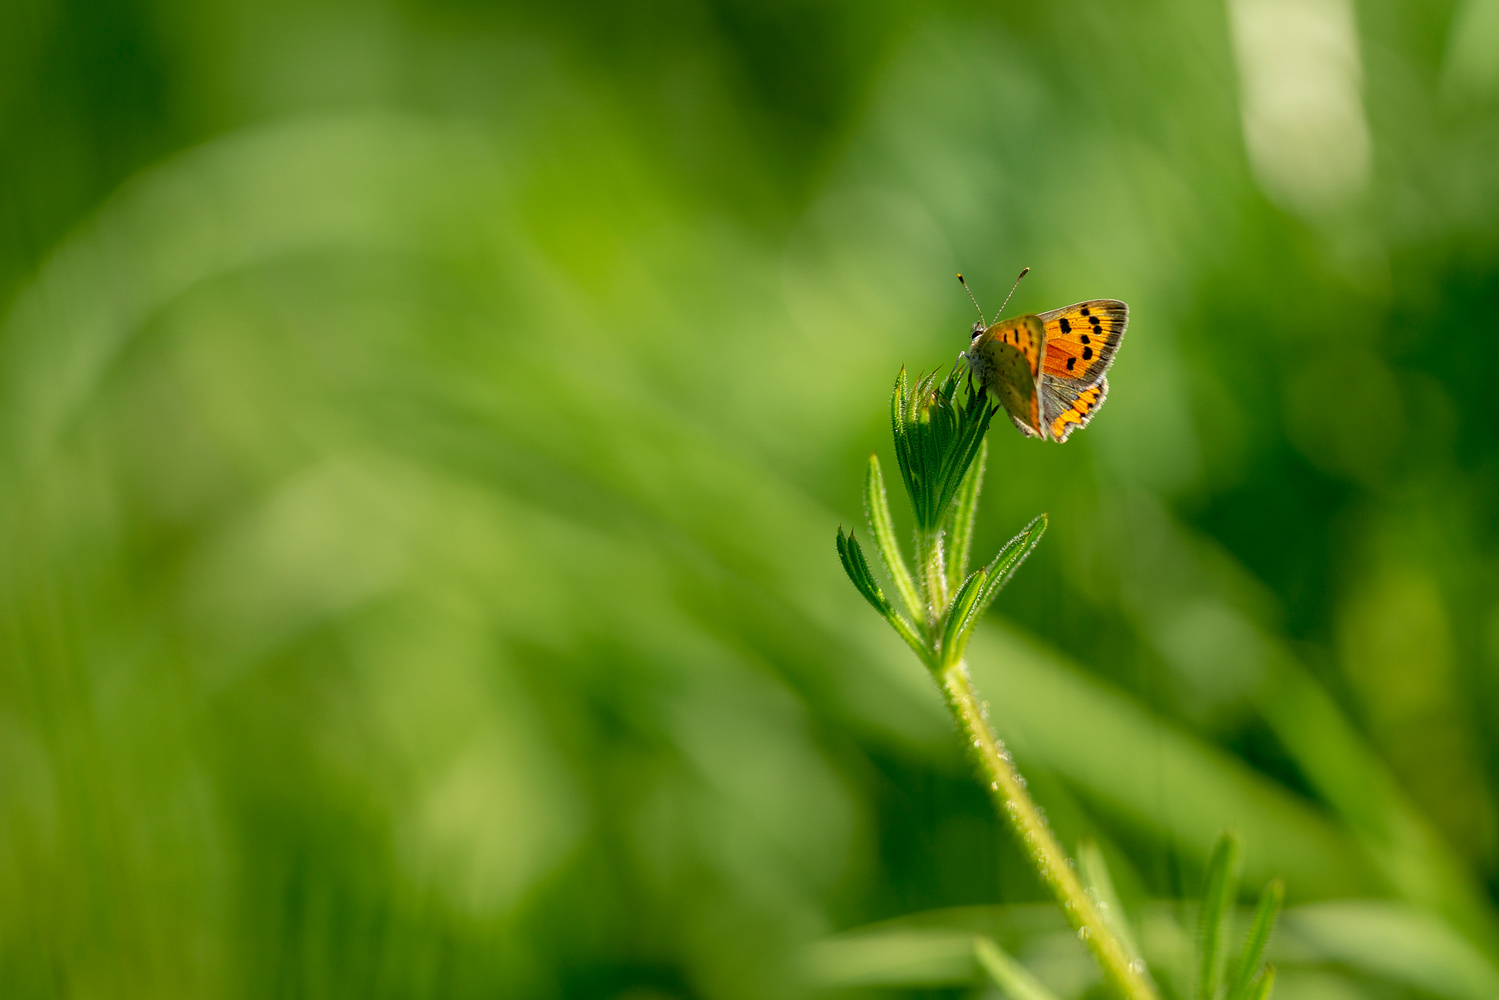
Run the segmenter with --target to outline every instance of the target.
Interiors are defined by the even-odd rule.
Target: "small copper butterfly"
[[[1128,323],[1128,306],[1120,300],[1096,299],[1037,314],[1020,316],[987,324],[980,309],[980,322],[973,326],[969,348],[961,356],[986,390],[1002,405],[1017,428],[1029,436],[1063,443],[1075,429],[1085,426],[1102,405],[1109,389],[1106,375]],[[1027,267],[1016,280],[1016,287],[1028,271]]]

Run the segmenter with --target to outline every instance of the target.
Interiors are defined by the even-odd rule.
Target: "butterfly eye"
[[[981,323],[975,323],[971,332],[971,338],[976,339],[985,332],[985,326]]]

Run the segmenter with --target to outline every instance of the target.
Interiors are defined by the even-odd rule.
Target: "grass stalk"
[[[1142,965],[1132,960],[1130,950],[1113,929],[1082,884],[1067,855],[1031,797],[1004,744],[995,736],[969,679],[966,663],[961,661],[944,669],[939,677],[955,719],[972,748],[1000,813],[1008,820],[1042,880],[1060,903],[1070,924],[1091,951],[1112,988],[1125,1000],[1157,1000],[1157,994]]]

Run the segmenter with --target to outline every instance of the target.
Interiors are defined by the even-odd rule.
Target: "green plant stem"
[[[922,585],[927,598],[928,614],[927,626],[929,637],[936,630],[942,611],[947,608],[950,598],[947,585],[945,542],[944,534],[939,528],[928,531],[917,531],[917,559],[923,573]]]
[[[1000,811],[1009,821],[1044,882],[1059,901],[1070,923],[1092,952],[1112,987],[1124,1000],[1157,1000],[1155,991],[1142,966],[1132,962],[1130,952],[1110,926],[1076,874],[1067,855],[1054,836],[1000,740],[994,735],[970,682],[965,661],[943,669],[940,678],[956,721],[973,747]]]

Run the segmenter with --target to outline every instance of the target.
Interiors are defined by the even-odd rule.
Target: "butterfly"
[[[973,326],[971,345],[960,357],[986,390],[1003,406],[1015,426],[1028,436],[1064,443],[1073,431],[1086,425],[1105,401],[1109,387],[1106,375],[1128,323],[1128,306],[1115,299],[1093,299],[1045,312],[997,321],[990,326],[983,318]],[[1025,268],[1016,283],[1028,272]]]

